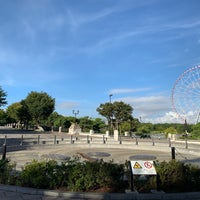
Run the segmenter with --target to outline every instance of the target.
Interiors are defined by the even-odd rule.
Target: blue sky
[[[173,86],[177,78],[188,68],[199,65],[200,61],[200,0],[86,0],[9,0],[5,1],[0,0],[0,84],[7,93],[8,105],[26,98],[31,91],[46,92],[56,100],[56,112],[66,116],[72,116],[72,110],[80,110],[78,117],[86,116],[99,117],[96,108],[102,103],[109,102],[109,94],[113,94],[112,101],[123,101],[133,106],[133,116],[139,118],[145,122],[174,122],[178,120],[173,111],[170,98]]]

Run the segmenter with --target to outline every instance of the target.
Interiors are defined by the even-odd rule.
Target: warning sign
[[[145,167],[149,169],[151,169],[153,166],[154,165],[150,162],[148,161],[147,160],[144,164]]]
[[[141,169],[143,167],[137,162],[136,161],[133,167],[135,169]]]
[[[157,174],[154,166],[153,161],[129,161],[131,162],[131,166],[133,175],[155,175]]]

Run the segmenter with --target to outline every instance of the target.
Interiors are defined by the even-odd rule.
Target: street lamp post
[[[76,117],[79,113],[79,110],[75,111],[74,109],[73,112],[73,113],[75,117],[75,124],[76,122]]]
[[[113,128],[112,119],[112,114],[111,112],[110,125],[110,131],[111,133]],[[111,98],[113,95],[114,94],[109,94],[109,103],[111,104],[112,103]]]
[[[113,95],[114,94],[110,94],[109,97],[109,101],[111,104],[111,98]]]

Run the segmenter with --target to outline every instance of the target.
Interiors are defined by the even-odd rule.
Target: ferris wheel
[[[186,122],[192,123],[196,123],[199,121],[200,113],[200,66],[195,66],[197,67],[190,68],[181,74],[176,81],[173,87],[172,92],[172,97],[171,99],[173,108],[179,117],[181,119]]]

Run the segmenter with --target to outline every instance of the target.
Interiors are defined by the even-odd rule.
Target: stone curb
[[[51,190],[36,189],[32,188],[16,186],[6,185],[0,185],[0,191],[9,192],[15,192],[23,194],[36,195],[44,196],[59,197],[64,197],[68,199],[72,198],[85,199],[104,199],[104,198],[106,194],[104,193],[88,193],[70,192],[62,192]]]
[[[159,192],[147,194],[141,193],[132,192],[126,193],[92,193],[66,192],[62,192],[51,190],[47,190],[30,188],[17,186],[4,185],[0,185],[0,191],[7,192],[14,192],[23,194],[28,195],[33,195],[46,196],[58,198],[75,199],[81,199],[94,200],[92,199],[99,200],[104,200],[102,199],[109,200],[160,200],[174,200],[172,199],[181,200],[199,200],[200,198],[200,192],[196,192],[176,193],[167,193]]]

